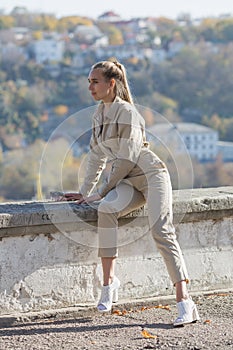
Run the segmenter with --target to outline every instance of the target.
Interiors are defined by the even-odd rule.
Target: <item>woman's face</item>
[[[88,78],[89,84],[89,89],[91,93],[91,94],[96,101],[101,101],[101,100],[106,103],[112,102],[113,101],[115,97],[114,88],[115,84],[115,80],[113,79],[107,81],[104,77],[102,73],[102,69],[101,68],[97,68],[90,71]]]

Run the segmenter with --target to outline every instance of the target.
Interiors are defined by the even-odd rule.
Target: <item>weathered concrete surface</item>
[[[96,205],[89,206],[85,205],[76,205],[75,203],[53,202],[34,202],[12,203],[0,204],[0,220],[1,236],[3,237],[5,233],[10,233],[9,228],[13,228],[30,227],[60,223],[95,221],[97,220]],[[212,220],[214,214],[217,217],[233,216],[233,187],[227,186],[227,187],[199,189],[173,191],[173,203],[174,217],[176,221],[198,221],[201,219],[205,219],[209,216]],[[145,217],[147,212],[146,208],[141,208],[126,217]]]
[[[1,271],[0,288],[0,298],[1,314],[8,314],[17,311],[30,311],[43,310],[83,304],[93,305],[98,297],[100,292],[102,276],[100,262],[97,257],[96,206],[79,206],[74,203],[29,202],[29,203],[11,203],[0,205],[0,267]],[[178,238],[187,264],[191,279],[190,290],[195,291],[204,291],[233,287],[233,187],[222,187],[210,189],[174,191],[174,214]],[[148,230],[146,208],[143,208],[120,220],[119,239],[120,248],[117,269],[117,274],[121,281],[120,298],[125,300],[172,294],[174,291],[162,259],[158,253],[153,240]]]

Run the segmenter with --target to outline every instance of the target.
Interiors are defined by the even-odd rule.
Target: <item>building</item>
[[[120,15],[117,14],[113,11],[108,11],[104,13],[98,17],[99,22],[100,21],[109,22],[117,22],[121,20],[121,19]]]
[[[8,43],[3,45],[2,46],[0,42],[0,54],[2,62],[7,62],[13,64],[17,63],[21,63],[27,60],[28,59],[28,55],[24,47],[20,46],[17,45],[11,42]]]
[[[160,123],[156,124],[149,128],[149,139],[156,144],[156,143],[161,142],[174,150],[181,153],[185,151],[188,152],[191,157],[196,159],[201,162],[209,161],[213,161],[216,159],[218,152],[218,148],[217,144],[218,140],[218,132],[208,127],[199,124],[191,123],[176,123],[172,124],[168,122],[166,123]]]
[[[218,143],[217,141],[218,152],[224,162],[233,162],[233,142],[231,142],[219,141]]]
[[[34,41],[31,48],[31,51],[37,63],[42,64],[48,62],[61,62],[63,58],[65,48],[64,43],[64,41],[62,41],[55,37],[51,36],[52,37],[46,37],[42,40]]]
[[[168,57],[166,50],[158,48],[156,49],[149,49],[145,50],[148,54],[147,56],[150,61],[155,64],[160,63],[167,59],[167,55]]]
[[[85,43],[90,45],[96,43],[96,41],[102,39],[104,36],[104,44],[108,45],[108,39],[101,31],[96,25],[89,26],[85,25],[78,25],[75,30],[74,32],[74,36],[80,45],[81,44]]]
[[[97,59],[101,60],[106,58],[107,57],[118,57],[116,58],[120,60],[125,60],[130,58],[135,57],[139,59],[143,59],[148,56],[147,55],[147,50],[138,50],[137,46],[117,45],[109,45],[106,47],[100,47],[95,50],[95,54]]]

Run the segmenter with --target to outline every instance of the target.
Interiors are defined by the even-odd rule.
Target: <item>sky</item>
[[[113,11],[119,15],[124,19],[135,17],[146,17],[150,16],[155,17],[163,16],[175,19],[180,13],[189,13],[192,18],[214,16],[218,16],[224,14],[233,14],[233,0],[164,0],[160,1],[154,0],[113,0],[82,0],[84,1],[76,0],[40,0],[36,1],[30,0],[0,0],[0,9],[4,11],[5,14],[9,13],[15,6],[23,6],[30,10],[42,12],[52,13],[59,17],[69,15],[77,15],[90,17],[94,19],[100,15],[107,11]]]

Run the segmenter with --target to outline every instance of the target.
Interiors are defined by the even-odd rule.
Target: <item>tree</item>
[[[98,25],[102,32],[106,34],[108,36],[110,45],[123,45],[124,41],[124,39],[122,31],[114,25],[112,24],[101,22]]]
[[[222,139],[224,139],[226,141],[231,141],[232,143],[233,139],[233,117],[231,118],[229,118],[225,119],[225,132]]]
[[[173,33],[178,30],[178,25],[176,21],[165,17],[159,17],[156,21],[157,30],[162,42],[161,45],[164,49],[168,49],[168,47],[171,40],[172,42],[173,37]]]
[[[53,108],[55,109],[53,109],[55,114],[59,116],[63,116],[67,114],[69,109],[68,108],[66,105],[58,105]]]
[[[62,32],[66,31],[71,32],[73,32],[78,25],[82,25],[91,26],[93,25],[93,21],[89,18],[77,16],[67,16],[59,19],[57,26],[57,30]]]
[[[233,141],[233,117],[229,118],[220,118],[218,115],[214,114],[216,115],[212,115],[209,119],[206,115],[203,119],[203,124],[204,124],[218,131],[219,133],[220,139],[226,141]]]
[[[38,30],[53,32],[54,31],[57,29],[58,21],[58,19],[53,15],[42,14],[40,15],[35,16],[33,23],[33,29]]]
[[[11,16],[0,16],[0,30],[4,29],[8,29],[13,27],[15,23],[14,18]]]
[[[223,42],[228,42],[233,40],[233,19],[231,18],[229,19],[221,20],[217,23],[216,28],[219,34],[219,40]]]
[[[36,86],[18,86],[14,82],[10,81],[2,85],[0,91],[0,104],[2,109],[2,113],[0,121],[0,125],[8,127],[13,128],[12,132],[19,132],[23,130],[26,140],[31,143],[38,137],[40,132],[39,123],[39,119],[41,112],[44,99],[44,93]],[[8,128],[8,132],[10,129]]]
[[[186,47],[170,61],[166,61],[152,71],[152,76],[153,88],[158,90],[160,93],[169,97],[178,102],[178,109],[180,113],[187,108],[200,108],[202,105],[202,90],[205,83],[204,81],[205,77],[204,73],[205,65],[205,61],[202,56],[201,51],[197,48]]]
[[[216,42],[218,42],[219,38],[219,36],[216,30],[216,26],[218,21],[216,18],[204,18],[201,23],[197,30],[199,33],[200,37],[203,37],[205,41]]]
[[[36,40],[42,40],[43,38],[43,31],[41,30],[35,30],[32,34],[33,39]]]

